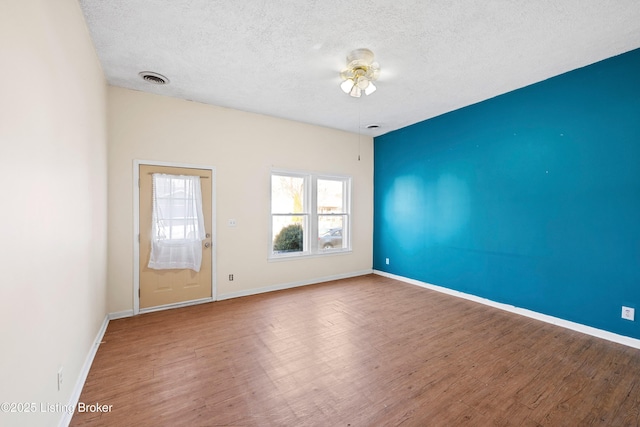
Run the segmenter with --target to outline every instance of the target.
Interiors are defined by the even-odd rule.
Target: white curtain
[[[202,242],[205,238],[205,231],[202,210],[202,196],[199,176],[172,175],[155,173],[153,177],[153,192],[151,254],[148,267],[154,269],[191,269],[199,273],[202,259]]]

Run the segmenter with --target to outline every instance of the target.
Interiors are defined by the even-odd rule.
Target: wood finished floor
[[[640,424],[640,350],[628,347],[379,276],[372,275],[111,321],[80,396],[80,402],[114,405],[111,413],[75,413],[70,426],[508,426],[635,426]]]

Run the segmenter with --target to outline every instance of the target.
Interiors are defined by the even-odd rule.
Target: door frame
[[[216,301],[217,297],[217,272],[216,259],[217,243],[216,220],[216,178],[215,167],[211,166],[171,162],[166,162],[134,159],[133,164],[133,266],[133,315],[149,312],[209,302]],[[139,239],[140,229],[140,206],[139,169],[141,165],[160,166],[168,167],[202,169],[211,171],[211,210],[212,214],[211,223],[211,263],[212,267],[211,284],[211,298],[207,298],[148,308],[144,309],[140,309],[140,263],[139,259],[140,249],[140,243]]]

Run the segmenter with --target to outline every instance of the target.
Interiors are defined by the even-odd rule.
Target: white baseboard
[[[131,317],[133,316],[133,310],[131,309],[132,310],[127,310],[123,311],[110,313],[108,314],[109,320],[113,320],[122,318]]]
[[[68,403],[68,407],[76,407],[87,377],[96,354],[107,328],[109,321],[109,315],[106,315],[97,334],[86,358],[74,387]],[[64,411],[61,419],[59,423],[59,427],[68,427],[73,416],[74,412],[69,413],[68,411]]]
[[[266,287],[235,292],[218,295],[218,300],[223,300],[246,296],[281,290],[331,281],[336,280],[343,279],[365,275],[374,273],[372,269],[369,269],[360,271],[318,278],[303,281],[299,281],[269,286]]]
[[[524,316],[586,334],[621,344],[631,347],[640,349],[640,340],[570,321],[507,304],[496,302],[485,298],[420,281],[392,274],[377,270],[373,270],[373,273],[379,275],[439,292],[479,303],[506,311]]]

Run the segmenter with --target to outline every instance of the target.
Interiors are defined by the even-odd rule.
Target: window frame
[[[282,260],[323,256],[348,253],[352,252],[351,225],[352,209],[351,205],[352,195],[352,177],[347,175],[310,172],[285,169],[271,169],[269,177],[269,217],[268,260]],[[303,251],[278,253],[273,251],[274,221],[274,216],[287,216],[289,215],[298,215],[306,217],[307,227],[303,227]],[[303,213],[273,213],[273,176],[281,176],[303,178]],[[318,180],[341,181],[343,190],[343,212],[334,214],[318,214]],[[318,246],[319,234],[319,216],[345,216],[342,234],[343,244],[342,248],[323,249]]]

